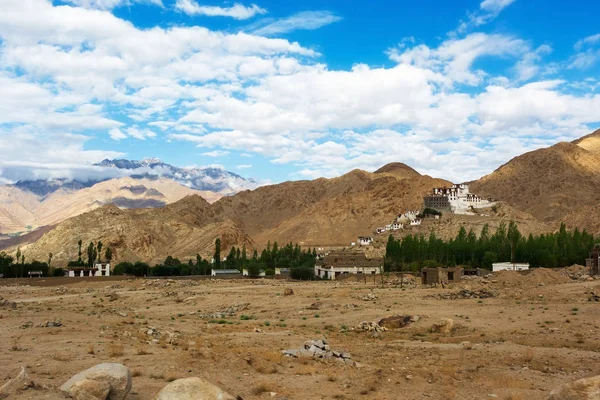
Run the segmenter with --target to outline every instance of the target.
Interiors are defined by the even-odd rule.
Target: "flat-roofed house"
[[[360,252],[347,252],[342,251],[338,252],[332,252],[327,255],[315,265],[315,275],[323,279],[336,280],[340,275],[347,274],[360,274],[373,275],[380,274],[383,267],[383,258],[368,259],[364,253]]]

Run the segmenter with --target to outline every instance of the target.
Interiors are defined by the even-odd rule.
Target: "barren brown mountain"
[[[400,168],[396,166],[374,173],[356,170],[337,178],[290,182],[263,187],[221,199],[211,205],[199,196],[190,196],[160,209],[134,210],[121,210],[113,206],[106,206],[63,222],[36,242],[23,249],[30,259],[42,259],[51,251],[55,261],[60,262],[76,258],[76,243],[80,238],[86,243],[100,241],[114,249],[115,260],[144,260],[152,262],[162,261],[168,255],[187,258],[199,253],[206,258],[212,254],[215,238],[221,237],[224,252],[231,246],[263,247],[270,240],[300,242],[305,245],[348,245],[357,235],[370,233],[374,227],[387,223],[405,209],[419,209],[423,196],[436,186],[446,185],[450,182],[421,175],[407,167]]]
[[[166,178],[150,179],[135,179],[128,177],[101,182],[91,187],[75,191],[62,188],[46,197],[38,196],[30,192],[12,186],[0,186],[0,233],[22,232],[29,229],[56,224],[66,219],[97,208],[106,204],[114,204],[122,208],[136,208],[161,207],[189,195],[198,194],[211,202],[218,200],[222,195],[210,192],[201,192],[190,189],[172,180]]]
[[[596,136],[589,136],[573,143],[562,142],[550,147],[530,152],[517,157],[502,166],[492,173],[471,184],[471,190],[485,197],[490,197],[504,201],[518,209],[527,212],[542,221],[559,221],[570,212],[586,206],[600,203],[600,153],[593,152],[585,148],[593,149]]]

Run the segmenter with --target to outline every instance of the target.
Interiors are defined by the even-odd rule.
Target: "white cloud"
[[[592,45],[599,44],[600,42],[600,33],[597,34],[593,35],[592,35],[578,41],[576,43],[573,47],[577,50],[581,50],[584,46],[588,45]]]
[[[279,19],[265,19],[254,24],[246,28],[246,31],[250,32],[255,35],[266,36],[272,36],[286,33],[297,30],[314,30],[333,23],[340,21],[340,17],[328,11],[307,11],[300,12],[288,17]]]
[[[450,32],[450,36],[454,36],[457,34],[463,34],[472,29],[488,23],[497,17],[503,9],[515,2],[517,0],[484,0],[480,5],[479,10],[469,13],[466,21],[461,21],[458,28],[455,32]]]
[[[216,150],[215,151],[207,152],[202,153],[203,156],[212,157],[222,157],[227,155],[231,152],[228,151]]]
[[[516,64],[515,69],[518,81],[527,81],[539,74],[541,68],[540,63],[545,55],[551,54],[553,50],[549,45],[541,45],[536,49],[523,55],[522,59]]]
[[[247,169],[252,168],[252,165],[250,164],[241,164],[236,166],[237,169]]]
[[[299,172],[295,176],[334,176],[355,168],[375,169],[390,161],[403,161],[425,173],[459,181],[480,177],[518,153],[589,133],[591,126],[599,123],[600,95],[594,93],[597,82],[581,81],[576,91],[571,82],[549,78],[544,58],[552,49],[506,34],[472,33],[460,38],[451,36],[437,46],[418,45],[409,37],[387,53],[397,64],[387,67],[356,64],[349,70],[333,69],[316,61],[317,52],[296,42],[244,33],[215,32],[201,27],[140,28],[106,11],[67,6],[53,6],[48,0],[23,0],[4,4],[0,20],[0,147],[16,155],[4,161],[41,171],[37,163],[46,163],[45,176],[81,169],[102,158],[114,158],[114,153],[86,149],[95,135],[128,142],[152,138],[149,144],[156,148],[165,141],[186,141],[217,157],[235,151],[245,156],[261,156],[276,164],[294,165]],[[302,21],[256,26],[265,36],[297,29],[322,26],[317,17],[311,24]],[[510,2],[482,2],[479,14],[492,15]],[[480,66],[490,64],[482,61],[496,61],[493,71]],[[43,147],[40,157],[29,149]],[[47,140],[52,143],[47,147],[39,145]]]
[[[114,128],[109,131],[109,133],[110,137],[114,140],[119,140],[126,139],[127,137],[127,135],[123,133],[120,129],[116,128]]]
[[[251,18],[259,14],[263,14],[268,13],[266,9],[259,7],[255,4],[247,6],[237,3],[230,7],[208,6],[204,6],[200,5],[193,0],[177,0],[175,8],[189,15],[219,16],[224,17],[230,17],[239,20],[243,20]]]
[[[483,70],[472,71],[471,67],[476,60],[483,57],[517,57],[530,51],[527,43],[520,39],[498,34],[473,33],[462,39],[451,39],[444,41],[436,50],[424,45],[419,45],[408,49],[396,48],[388,50],[388,54],[392,60],[402,64],[413,65],[417,67],[442,73],[453,81],[473,85],[477,85],[481,83],[486,74]]]
[[[106,10],[111,10],[118,7],[129,6],[133,3],[147,4],[162,7],[164,7],[162,1],[163,0],[96,0],[63,0],[67,3],[71,4],[75,6],[80,7],[91,9]]]

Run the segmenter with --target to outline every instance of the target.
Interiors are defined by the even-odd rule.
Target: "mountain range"
[[[178,200],[188,195],[198,194],[210,202],[214,202],[224,195],[230,195],[240,191],[257,187],[255,180],[243,178],[220,167],[180,168],[164,163],[157,159],[148,159],[140,161],[106,159],[94,166],[100,171],[104,171],[107,178],[86,181],[63,178],[42,180],[19,181],[11,185],[0,186],[0,234],[14,234],[61,222],[66,219],[107,204],[114,204],[122,208],[153,208],[160,207]],[[120,174],[121,178],[110,178]]]
[[[356,169],[336,178],[286,182],[244,191],[209,202],[195,193],[156,209],[125,209],[114,204],[102,206],[59,223],[42,234],[22,238],[19,242],[0,241],[0,247],[14,252],[18,243],[30,258],[44,259],[50,251],[59,264],[76,256],[78,239],[86,243],[100,241],[112,248],[116,260],[159,262],[169,255],[183,258],[194,257],[197,253],[210,258],[216,237],[221,237],[224,251],[235,245],[261,249],[269,241],[296,242],[303,246],[347,246],[359,235],[371,234],[375,228],[387,223],[402,211],[422,208],[423,196],[435,187],[448,186],[452,182],[423,175],[403,163],[391,163],[372,173]],[[411,228],[409,233],[428,234],[433,230],[440,237],[453,237],[461,225],[478,232],[486,222],[493,228],[503,222],[516,219],[523,234],[555,231],[563,221],[570,228],[586,229],[596,234],[600,233],[600,197],[597,190],[600,183],[600,130],[573,142],[562,142],[550,147],[526,153],[513,159],[493,172],[469,184],[472,192],[498,200],[498,205],[473,216],[446,215],[440,221],[431,220],[419,227]]]

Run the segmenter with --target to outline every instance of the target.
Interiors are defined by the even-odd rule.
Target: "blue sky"
[[[600,30],[594,17],[600,15],[600,2],[551,0],[415,1],[280,1],[228,2],[209,0],[0,0],[0,146],[6,155],[0,162],[0,183],[36,177],[73,177],[81,179],[96,173],[89,165],[104,158],[158,158],[178,166],[220,165],[233,172],[265,182],[336,176],[355,168],[373,170],[391,161],[405,162],[423,173],[456,181],[476,179],[523,152],[583,136],[600,126]]]

